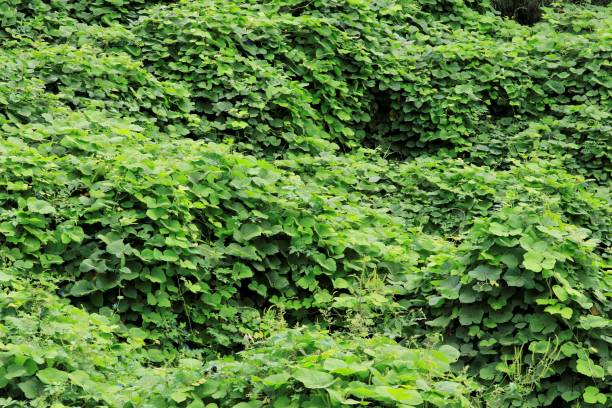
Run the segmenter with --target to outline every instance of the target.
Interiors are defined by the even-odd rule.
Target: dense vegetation
[[[83,1],[0,0],[0,407],[220,408],[369,406],[376,407],[606,407],[612,400],[611,158],[612,14],[608,1],[583,2],[438,0],[103,0]]]

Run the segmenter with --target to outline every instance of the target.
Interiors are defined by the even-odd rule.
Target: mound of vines
[[[475,389],[475,383],[450,372],[450,364],[457,360],[458,351],[450,346],[428,349],[406,348],[385,337],[363,338],[331,334],[324,330],[279,328],[275,335],[232,357],[206,361],[196,351],[167,357],[145,347],[146,333],[137,328],[125,329],[115,316],[88,313],[51,294],[56,287],[50,282],[36,284],[0,271],[1,310],[0,315],[0,329],[3,339],[0,343],[0,385],[3,389],[0,404],[13,407],[88,407],[111,406],[134,407],[260,407],[273,401],[275,405],[289,407],[317,407],[329,401],[336,404],[354,403],[359,400],[389,404],[429,404],[442,407],[451,404],[458,407],[470,407],[468,394]]]
[[[612,399],[612,276],[610,269],[612,219],[611,172],[612,7],[607,1],[337,0],[108,0],[80,1],[0,0],[0,407],[222,408],[371,406],[376,407],[607,407]]]

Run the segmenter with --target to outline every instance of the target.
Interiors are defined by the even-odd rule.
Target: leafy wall
[[[208,407],[435,406],[607,406],[611,397],[610,321],[610,156],[611,19],[609,4],[551,3],[530,26],[501,16],[499,2],[402,0],[130,1],[42,1],[0,0],[0,288],[0,406]]]

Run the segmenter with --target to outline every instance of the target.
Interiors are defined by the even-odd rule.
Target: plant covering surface
[[[448,0],[104,0],[82,1],[0,0],[0,407],[210,408],[414,407],[608,407],[612,402],[612,275],[611,271],[612,181],[612,9],[607,1],[556,2]]]

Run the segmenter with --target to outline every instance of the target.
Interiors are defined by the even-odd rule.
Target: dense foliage
[[[217,0],[175,1],[109,0],[81,1],[0,0],[0,349],[0,407],[241,407],[332,407],[350,405],[381,407],[489,407],[608,406],[612,398],[611,165],[612,16],[608,2],[571,2],[439,0]]]
[[[459,351],[449,346],[442,346],[437,350],[408,349],[385,337],[363,338],[330,334],[322,330],[300,329],[281,329],[270,339],[233,357],[203,362],[198,353],[187,353],[180,358],[175,356],[167,360],[157,351],[144,348],[145,332],[135,328],[127,330],[120,326],[116,315],[90,314],[49,293],[54,284],[37,287],[26,281],[2,273],[0,277],[1,300],[0,327],[4,342],[0,354],[3,393],[0,406],[57,407],[71,406],[88,407],[106,406],[145,407],[258,407],[273,401],[275,406],[294,407],[318,407],[326,404],[353,403],[358,400],[415,405],[426,401],[434,406],[471,406],[464,394],[475,389],[473,383],[450,373],[450,364],[458,359]],[[29,401],[19,402],[24,395]]]

